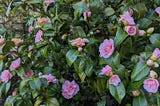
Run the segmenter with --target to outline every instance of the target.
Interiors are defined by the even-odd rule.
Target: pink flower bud
[[[111,84],[115,86],[119,86],[118,85],[121,81],[118,75],[113,75],[113,76],[109,78],[109,84]]]
[[[150,77],[153,78],[157,78],[158,76],[156,72],[152,70],[150,72]]]
[[[155,10],[158,15],[160,16],[160,7],[157,7]]]
[[[159,64],[156,62],[154,62],[154,67],[157,68],[159,67]]]
[[[50,20],[49,18],[38,18],[37,20],[39,24],[44,24],[51,21]]]
[[[101,75],[112,76],[113,74],[113,72],[112,67],[111,67],[108,65],[107,65],[104,67],[103,68],[99,74]]]
[[[29,26],[29,30],[28,28],[29,33],[32,33],[34,28],[33,26]]]
[[[0,46],[4,44],[4,38],[0,38]]]
[[[48,6],[52,5],[53,4],[53,0],[45,0],[45,4]]]
[[[50,82],[55,83],[57,82],[57,79],[55,78],[56,77],[51,74],[44,74],[46,75],[42,75],[38,78],[45,78],[49,84]]]
[[[42,41],[43,41],[42,37],[43,33],[43,31],[39,30],[36,35],[35,39],[35,43]]]
[[[12,93],[13,96],[16,96],[17,92],[15,89]]]
[[[87,15],[88,18],[91,17],[91,11],[89,11],[88,10]]]
[[[83,12],[83,16],[86,21],[87,18],[87,12]]]
[[[129,12],[130,16],[134,15],[133,14],[133,9],[131,7],[128,12]]]
[[[133,36],[136,34],[136,26],[126,26],[125,28],[125,32],[126,31],[128,35]]]
[[[129,12],[124,12],[123,15],[120,15],[121,19],[120,17],[120,21],[122,21],[124,25],[135,25],[135,23],[133,17],[132,18]]]
[[[160,59],[160,49],[158,48],[154,49],[154,50],[152,54],[152,58],[158,59],[159,57]]]
[[[153,66],[154,64],[154,62],[153,61],[149,59],[148,61],[147,59],[147,65],[149,66]]]
[[[78,47],[78,51],[82,51],[84,49],[82,47]]]
[[[25,72],[24,76],[25,78],[29,78],[33,76],[34,74],[33,70],[28,70],[30,71]]]
[[[143,36],[147,33],[143,30],[138,30],[138,34],[139,36]]]

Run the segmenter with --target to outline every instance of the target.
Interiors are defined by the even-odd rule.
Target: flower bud
[[[134,90],[136,91],[132,91],[133,96],[139,96],[140,95],[140,91],[138,90]]]
[[[155,78],[155,80],[158,76],[156,72],[152,70],[150,72],[150,76],[151,78]]]
[[[148,34],[152,34],[154,30],[154,27],[152,27],[148,29],[147,32]]]
[[[156,62],[154,62],[154,67],[157,68],[159,67],[159,64]]]
[[[143,30],[138,30],[138,34],[139,36],[143,36],[147,33]]]
[[[149,59],[148,61],[147,59],[147,65],[149,66],[153,66],[154,64],[154,62],[153,61]]]

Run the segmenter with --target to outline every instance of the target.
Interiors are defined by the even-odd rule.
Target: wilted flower
[[[3,82],[7,83],[11,78],[12,77],[11,73],[7,70],[4,70],[1,74],[0,79],[1,77],[2,82]]]
[[[39,30],[36,35],[35,39],[35,43],[42,41],[44,40],[42,38],[43,32],[42,30]]]
[[[79,52],[80,51],[81,51],[83,46],[84,46],[86,45],[84,44],[89,42],[89,40],[85,38],[76,38],[78,39],[71,40],[71,45],[74,46],[78,47]],[[79,50],[79,49],[80,49],[81,50]]]
[[[109,39],[105,39],[103,42],[103,44],[102,42],[100,46],[99,47],[100,57],[107,58],[108,58],[113,54],[114,50],[114,41],[111,39],[107,40]]]
[[[74,81],[70,82],[71,81],[65,81],[62,87],[62,94],[66,99],[70,99],[75,95],[78,93],[79,89],[79,88],[78,84]]]
[[[132,91],[133,96],[139,96],[140,95],[140,91],[138,90],[134,90],[136,91]]]
[[[103,68],[100,73],[100,75],[112,76],[113,74],[112,69],[113,68],[108,65],[107,65],[104,67]]]
[[[21,45],[23,41],[19,38],[12,38],[12,40],[15,44],[16,46],[20,46]]]
[[[53,82],[51,83],[56,83],[57,81],[57,79],[55,78],[56,77],[51,74],[45,74],[47,75],[42,75],[38,78],[44,78],[49,82],[47,83]]]
[[[28,70],[30,71],[25,72],[24,76],[25,78],[29,78],[33,76],[34,73],[33,70]]]
[[[19,58],[13,61],[12,62],[10,66],[10,70],[12,71],[15,70],[20,67],[21,62],[21,58]]]
[[[50,20],[49,18],[39,18],[37,19],[39,24],[44,24],[51,21]]]
[[[136,34],[136,26],[126,26],[125,28],[125,32],[126,31],[128,35],[133,36]]]
[[[148,78],[150,79],[146,79],[143,83],[143,86],[146,91],[152,93],[156,93],[158,90],[159,84],[158,80],[157,80],[153,78]]]
[[[115,86],[119,86],[118,85],[121,81],[118,75],[113,75],[113,76],[109,78],[109,84],[111,84]]]
[[[122,21],[124,25],[135,25],[135,23],[133,17],[130,17],[132,16],[128,13],[130,12],[124,12],[123,15],[120,15],[121,19],[120,17],[120,21]]]

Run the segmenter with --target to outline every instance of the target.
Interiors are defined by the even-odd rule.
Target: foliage
[[[150,70],[154,70],[159,76],[160,72],[158,67],[150,66],[146,63],[150,59],[160,64],[160,59],[154,60],[152,55],[155,48],[160,48],[160,34],[159,26],[160,18],[155,10],[160,4],[159,0],[154,0],[150,1],[146,0],[141,1],[137,0],[56,0],[50,0],[54,3],[47,5],[44,0],[0,0],[3,5],[5,11],[1,11],[1,13],[9,18],[10,14],[15,15],[22,14],[28,28],[32,25],[33,29],[28,32],[23,34],[11,33],[2,27],[0,29],[1,38],[5,39],[4,43],[0,46],[0,70],[1,74],[5,70],[9,70],[13,77],[7,82],[0,82],[0,97],[5,100],[4,106],[10,106],[13,104],[16,106],[38,106],[42,105],[49,106],[86,106],[84,105],[93,106],[95,105],[100,106],[148,106],[153,105],[157,106],[160,105],[160,97],[159,92],[155,93],[148,93],[143,87],[144,80],[150,78]],[[125,11],[129,11],[129,9],[133,9],[133,16],[136,23],[137,31],[141,29],[145,31],[144,36],[139,36],[138,32],[133,36],[129,36],[125,29],[125,25],[120,21],[120,17]],[[73,79],[79,86],[79,91],[73,98],[69,99],[64,98],[62,94],[62,86],[66,80],[72,81]],[[114,53],[108,58],[100,57],[99,48],[100,45],[105,39],[113,39],[114,43]],[[121,82],[116,86],[110,84],[109,80],[111,76],[100,75],[101,70],[106,64],[113,68],[113,74],[119,75]],[[21,57],[21,65],[11,72],[10,66],[13,61]],[[47,75],[49,74],[54,75],[58,82],[50,82],[44,78],[41,78],[42,75]],[[72,41],[78,38],[85,38],[84,44],[78,45],[74,45]],[[33,75],[26,77],[25,75],[29,70],[33,70]],[[38,22],[38,20],[43,18],[46,18],[50,20],[46,22]],[[20,44],[16,44],[13,38],[21,39]],[[37,36],[42,37],[39,42],[34,42]],[[43,31],[43,35],[41,36],[36,34],[39,30]],[[154,27],[154,32],[148,32],[147,30],[152,27]],[[132,91],[137,91],[140,93],[136,95]],[[84,16],[84,12],[87,12],[87,16]],[[17,94],[13,94],[14,90]],[[91,12],[90,17],[88,12]]]

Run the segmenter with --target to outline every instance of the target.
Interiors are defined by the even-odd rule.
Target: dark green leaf
[[[153,34],[152,36],[151,34],[150,41],[153,45],[155,47],[160,48],[160,34]]]
[[[144,95],[139,95],[141,96],[135,97],[133,99],[133,106],[147,106],[147,101]]]
[[[67,64],[70,66],[72,65],[77,58],[79,53],[78,51],[70,50],[69,50],[66,55]]]

